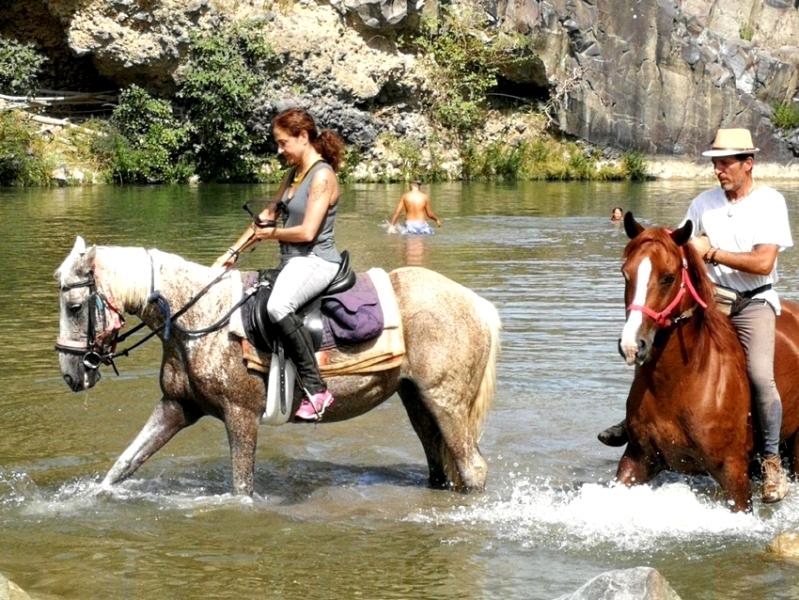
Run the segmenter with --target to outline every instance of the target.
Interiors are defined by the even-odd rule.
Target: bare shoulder
[[[324,182],[337,182],[337,178],[335,172],[331,169],[323,168],[317,170],[314,174],[312,180],[314,184]]]

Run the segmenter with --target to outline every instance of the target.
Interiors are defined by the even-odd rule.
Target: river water
[[[621,418],[632,373],[615,351],[624,318],[621,254],[627,240],[622,229],[608,221],[612,206],[621,205],[648,224],[677,225],[693,195],[713,180],[627,183],[435,184],[428,189],[443,227],[432,236],[411,239],[385,233],[385,223],[404,187],[393,185],[349,185],[344,192],[337,227],[338,249],[349,249],[356,270],[419,264],[449,276],[497,304],[503,323],[497,393],[480,448],[490,464],[487,492],[469,496],[427,489],[424,454],[397,397],[353,422],[315,426],[261,426],[253,500],[231,497],[228,445],[222,423],[207,418],[179,435],[123,485],[99,494],[102,476],[138,432],[158,399],[159,344],[153,340],[119,361],[120,377],[109,371],[93,390],[74,395],[62,381],[53,347],[58,327],[58,290],[52,275],[80,234],[90,243],[156,247],[208,265],[248,224],[241,203],[274,191],[272,186],[93,187],[46,190],[0,189],[0,369],[0,571],[38,599],[133,598],[188,598],[550,599],[575,590],[590,578],[607,570],[648,565],[659,570],[684,599],[798,598],[797,565],[769,558],[764,547],[776,534],[799,527],[799,485],[791,483],[788,499],[770,508],[757,501],[752,514],[730,515],[711,479],[663,475],[650,485],[629,490],[611,484],[621,451],[600,445],[595,433]],[[799,300],[799,251],[792,249],[780,258],[782,296]],[[799,237],[799,182],[774,182],[788,199],[795,234]],[[252,270],[274,263],[275,249],[264,246],[244,259],[243,268]]]

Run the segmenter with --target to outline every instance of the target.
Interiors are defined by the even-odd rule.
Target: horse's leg
[[[744,511],[750,511],[752,507],[751,485],[748,473],[748,455],[741,458],[727,460],[719,471],[711,474],[721,486],[727,496],[731,506],[730,508],[735,512]]]
[[[443,438],[440,430],[435,420],[423,401],[417,386],[409,380],[402,380],[398,392],[414,429],[420,439],[427,459],[429,470],[429,483],[432,488],[447,488],[449,483],[444,466]]]
[[[252,495],[253,487],[254,470],[259,420],[259,416],[251,410],[236,404],[231,404],[225,412],[225,424],[230,448],[233,474],[233,494]]]
[[[616,476],[616,480],[627,486],[641,485],[646,483],[652,479],[655,473],[654,467],[641,451],[633,446],[633,444],[628,444],[618,466]]]
[[[797,443],[799,440],[799,434],[795,433],[785,440],[784,445],[784,454],[788,459],[788,474],[796,479],[799,474],[799,444]]]
[[[391,277],[403,321],[406,355],[402,371],[404,377],[413,381],[415,389],[405,388],[404,402],[425,446],[433,481],[440,481],[440,470],[442,465],[448,481],[457,491],[484,490],[488,467],[477,446],[486,414],[489,409],[495,386],[495,368],[499,345],[500,320],[495,307],[487,301],[440,275],[424,269],[407,268],[391,272]],[[422,403],[425,410],[416,410]],[[432,418],[435,427],[428,422]]]
[[[424,445],[431,471],[431,485],[434,480],[440,480],[439,470],[443,469],[445,480],[458,492],[484,491],[487,477],[488,465],[480,452],[475,434],[469,426],[469,407],[464,405],[454,406],[452,401],[447,402],[444,398],[462,398],[468,393],[461,387],[454,389],[449,386],[442,386],[424,393],[414,383],[400,387],[400,394],[406,407],[422,404],[421,408],[413,412],[409,408],[408,412],[415,429],[420,426],[425,436],[417,430]],[[408,389],[414,390],[410,395]]]
[[[102,485],[112,485],[120,482],[131,476],[139,467],[162,447],[178,432],[184,428],[196,422],[200,415],[187,415],[183,405],[174,400],[163,398],[157,405],[151,414],[146,424],[135,439],[117,460],[105,477]]]

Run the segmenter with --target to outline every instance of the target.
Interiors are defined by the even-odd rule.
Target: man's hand
[[[709,239],[706,235],[702,235],[691,238],[689,242],[699,253],[703,258],[707,253],[711,246]]]

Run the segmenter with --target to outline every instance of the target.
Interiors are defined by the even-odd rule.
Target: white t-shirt
[[[761,185],[736,204],[730,204],[724,192],[720,187],[703,192],[692,201],[683,223],[689,219],[694,223],[693,236],[707,235],[712,247],[731,252],[751,252],[756,245],[763,244],[778,245],[780,252],[793,245],[785,200],[781,194],[769,186]],[[772,272],[768,275],[756,275],[735,270],[723,265],[707,265],[709,276],[713,282],[740,292],[752,290],[767,284],[776,284],[778,280],[776,260]],[[776,314],[780,314],[780,304],[776,290],[772,289],[754,296],[768,302],[774,307]]]

